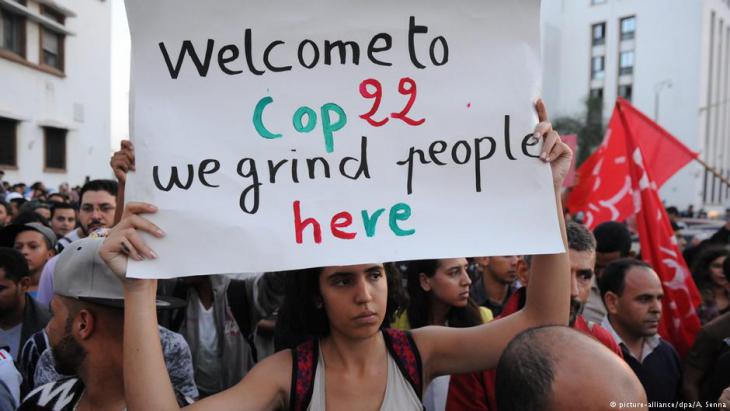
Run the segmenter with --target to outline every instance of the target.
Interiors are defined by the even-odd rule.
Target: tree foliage
[[[603,104],[602,97],[588,97],[584,102],[585,107],[583,112],[575,115],[559,117],[553,120],[553,127],[562,135],[573,134],[577,134],[578,147],[576,155],[576,166],[579,167],[602,142],[605,132],[603,121]]]

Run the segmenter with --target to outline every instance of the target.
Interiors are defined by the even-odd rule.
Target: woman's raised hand
[[[569,146],[563,142],[557,132],[552,128],[552,124],[549,122],[546,108],[544,102],[539,98],[534,105],[538,115],[539,122],[535,129],[535,137],[544,141],[540,157],[543,161],[550,163],[552,171],[554,185],[558,190],[562,185],[569,171],[573,154]]]

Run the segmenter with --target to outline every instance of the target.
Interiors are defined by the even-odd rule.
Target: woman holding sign
[[[533,275],[524,309],[506,318],[471,328],[425,327],[408,333],[384,328],[395,310],[392,299],[395,276],[381,263],[303,270],[296,276],[314,285],[300,291],[305,307],[299,307],[307,333],[319,337],[294,349],[279,352],[261,362],[236,386],[190,406],[190,410],[197,410],[340,409],[423,409],[420,400],[422,391],[435,377],[495,368],[503,350],[514,336],[528,328],[548,324],[567,324],[569,311],[570,271],[567,253],[535,256],[533,260]],[[178,408],[166,371],[158,337],[155,304],[156,280],[125,279],[124,373],[127,404],[130,410],[173,410]],[[124,276],[128,259],[156,258],[155,254],[141,239],[138,229],[162,238],[163,232],[141,214],[156,212],[154,205],[130,202],[121,221],[110,233],[100,251],[102,257],[115,273]],[[560,189],[570,166],[572,154],[549,123],[544,105],[539,100],[536,106],[540,122],[535,129],[535,137],[543,140],[541,159],[551,164],[557,209],[564,243],[565,229],[560,202]]]

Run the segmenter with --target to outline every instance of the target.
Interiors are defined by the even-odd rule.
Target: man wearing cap
[[[30,283],[30,274],[25,258],[17,251],[11,248],[0,247],[0,347],[7,347],[13,358],[18,358],[18,351],[29,337],[44,327],[50,318],[50,313],[28,295],[27,291]]]
[[[55,252],[56,236],[50,228],[38,222],[32,222],[24,224],[13,224],[0,230],[0,246],[8,247],[12,247],[19,251],[26,260],[30,274],[31,281],[29,285],[29,293],[34,297],[36,296],[41,273],[48,260],[54,256]]]
[[[53,317],[46,328],[57,371],[63,375],[76,375],[37,387],[27,395],[19,410],[50,409],[61,411],[80,409],[125,409],[126,405],[124,389],[122,351],[124,316],[124,292],[122,282],[108,269],[97,253],[102,240],[90,238],[79,240],[59,255],[55,271],[54,296],[51,302]],[[187,363],[189,378],[192,382],[192,362],[189,351],[178,353],[176,361]],[[184,394],[178,392],[178,402],[183,406],[191,402]],[[171,307],[178,304],[169,300],[158,300],[158,306]],[[175,376],[170,375],[174,384]]]

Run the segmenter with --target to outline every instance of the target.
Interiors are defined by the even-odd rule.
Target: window
[[[591,5],[595,5],[604,3],[607,1],[605,0],[591,0]]]
[[[628,75],[633,73],[634,63],[634,51],[632,50],[630,51],[625,51],[620,53],[619,62],[619,75]]]
[[[596,56],[592,57],[591,64],[591,79],[599,80],[604,78],[605,73],[604,66],[604,56]]]
[[[605,41],[605,23],[593,24],[591,29],[592,33],[592,46],[604,45]]]
[[[67,130],[53,127],[44,127],[45,142],[45,169],[60,170],[66,170],[66,140]]]
[[[45,65],[55,68],[61,71],[64,71],[64,35],[44,27],[41,31],[41,55],[40,62]],[[43,16],[62,24],[64,23],[64,16],[48,8],[43,7],[41,12]]]
[[[598,99],[602,100],[603,98],[603,88],[594,88],[596,89],[591,89],[590,92],[589,97],[592,99]]]
[[[618,96],[623,98],[629,101],[631,101],[632,97],[632,89],[633,89],[631,84],[627,84],[629,85],[623,85],[619,86],[618,91]]]
[[[42,64],[55,68],[59,70],[63,71],[63,42],[64,36],[60,34],[44,28],[42,30],[42,37],[41,60]]]
[[[620,40],[629,40],[635,38],[636,24],[636,19],[634,15],[629,17],[623,18],[620,21]]]
[[[25,58],[25,18],[19,15],[10,12],[4,9],[0,9],[0,49],[5,49]]]
[[[18,122],[17,121],[5,118],[0,118],[0,147],[3,147],[0,151],[0,167],[6,166],[13,167],[17,167],[17,150],[16,131]]]

